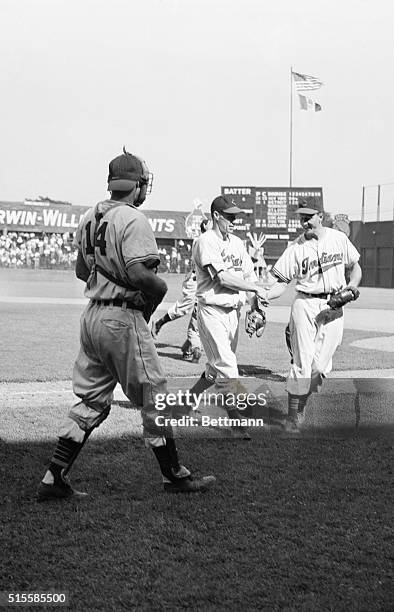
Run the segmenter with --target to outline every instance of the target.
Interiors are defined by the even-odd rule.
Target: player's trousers
[[[195,301],[196,291],[197,285],[194,272],[190,272],[185,278],[182,285],[182,297],[178,300],[169,308],[167,313],[170,319],[174,320],[181,317],[185,315],[193,308]]]
[[[166,394],[166,382],[149,328],[141,312],[137,310],[99,304],[90,302],[82,314],[80,330],[80,350],[73,369],[73,388],[75,395],[81,399],[70,411],[70,418],[76,422],[81,430],[87,431],[101,422],[107,415],[113,399],[113,394],[116,384],[120,383],[123,391],[133,405],[141,409],[145,438],[149,439],[172,436],[172,431],[170,427],[166,429],[156,424],[156,416],[166,415],[166,411],[157,412],[155,405],[155,394]],[[63,437],[76,437],[71,435]]]
[[[227,378],[238,379],[238,369],[236,357],[236,350],[238,341],[239,321],[241,312],[241,308],[225,308],[217,306],[207,305],[198,303],[197,312],[197,322],[201,340],[207,359],[205,371],[206,378],[213,378],[217,380],[221,378],[229,379]]]
[[[189,322],[187,330],[187,339],[190,345],[190,349],[201,348],[201,344],[197,318],[197,302],[195,302],[191,316]]]
[[[196,291],[197,285],[194,272],[193,271],[186,275],[182,285],[182,298],[178,300],[168,309],[167,314],[171,320],[175,320],[184,316],[193,309],[189,322],[187,332],[187,349],[191,350],[195,348],[201,348],[201,344],[197,322],[197,312]]]
[[[324,322],[324,317],[321,313],[328,310],[327,299],[305,296],[298,292],[292,305],[289,326],[291,347],[293,355],[293,360],[286,383],[286,390],[293,395],[306,395],[311,392],[319,390],[323,376],[327,375],[332,369],[332,359],[337,347],[341,344],[343,335],[343,312],[333,313],[328,322]]]

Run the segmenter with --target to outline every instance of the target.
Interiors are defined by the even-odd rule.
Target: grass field
[[[80,306],[0,304],[0,362],[3,421],[15,419],[14,439],[0,440],[2,495],[0,499],[1,547],[0,590],[22,591],[63,589],[69,592],[71,610],[190,610],[387,611],[393,608],[392,503],[392,431],[381,429],[293,438],[277,434],[257,436],[250,442],[227,439],[180,439],[178,445],[183,461],[198,474],[216,473],[217,488],[199,497],[168,496],[161,490],[160,479],[153,457],[144,447],[142,440],[127,427],[115,407],[109,419],[119,419],[119,431],[111,437],[93,436],[72,472],[74,485],[91,493],[87,501],[79,505],[75,501],[38,504],[34,501],[35,489],[50,457],[54,445],[42,431],[53,437],[67,406],[54,395],[35,395],[34,410],[7,395],[8,381],[30,382],[33,395],[36,381],[69,381],[78,345]],[[259,341],[242,336],[239,352],[240,370],[252,377],[281,377],[289,364],[281,324],[271,323]],[[168,376],[198,376],[203,366],[185,363],[179,359],[186,323],[186,318],[163,327],[157,348]],[[393,353],[366,351],[349,346],[356,339],[379,335],[347,329],[343,345],[334,358],[336,370],[393,367]],[[15,290],[24,295],[26,285]]]
[[[392,527],[390,441],[384,437],[298,441],[271,438],[244,445],[230,441],[193,441],[180,449],[190,465],[206,473],[213,468],[219,479],[217,490],[193,497],[167,496],[161,492],[153,460],[138,438],[127,437],[89,444],[75,474],[74,483],[82,487],[87,483],[92,498],[82,505],[71,501],[40,505],[32,501],[33,488],[51,452],[48,444],[16,444],[8,448],[9,460],[1,465],[3,485],[1,512],[3,522],[1,588],[17,590],[59,588],[70,592],[72,610],[345,610],[392,610],[390,536]]]
[[[1,381],[57,380],[71,378],[72,368],[79,346],[79,320],[83,306],[45,304],[14,304],[0,303],[0,337],[4,348],[0,355]],[[274,372],[287,372],[289,359],[284,337],[284,328],[282,324],[269,322],[262,338],[249,340],[245,333],[241,333],[238,351],[238,361],[241,372],[257,372],[262,369]],[[383,337],[390,334],[350,330],[345,330],[343,345],[336,352],[334,365],[336,370],[387,368],[394,368],[394,352],[375,351],[349,346],[356,340],[372,337]],[[167,376],[177,376],[180,372],[189,375],[198,375],[202,372],[203,362],[199,365],[185,363],[181,359],[180,347],[184,341],[188,319],[184,317],[163,327],[158,340],[157,349]]]

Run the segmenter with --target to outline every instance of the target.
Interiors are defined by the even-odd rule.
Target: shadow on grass
[[[250,365],[242,364],[238,366],[240,376],[252,376],[258,378],[279,382],[284,382],[287,378],[282,375],[275,373],[270,369],[255,365]]]
[[[211,473],[212,468],[218,480],[216,489],[200,496],[165,495],[153,455],[144,449],[142,439],[123,436],[111,439],[89,441],[70,474],[76,487],[91,494],[82,504],[75,501],[38,504],[34,501],[35,489],[53,451],[53,444],[45,442],[18,442],[1,446],[1,520],[3,527],[0,569],[2,588],[15,591],[58,589],[69,591],[72,610],[244,609],[257,610],[292,609],[296,610],[361,609],[372,611],[392,609],[389,532],[392,528],[391,447],[390,438],[334,440],[282,440],[273,436],[247,443],[213,440],[182,440],[177,443],[183,462],[198,474]]]
[[[185,361],[183,358],[182,354],[164,352],[162,351],[158,351],[158,355],[161,357],[163,357],[174,360],[179,361]],[[180,347],[173,347],[175,348],[179,348],[180,350]]]

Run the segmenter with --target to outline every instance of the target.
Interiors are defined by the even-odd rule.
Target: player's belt
[[[133,309],[143,311],[143,307],[135,305],[133,302],[128,301],[119,299],[115,299],[111,300],[110,299],[98,300],[94,299],[90,302],[97,305],[106,306],[111,306],[120,307],[128,309]]]
[[[298,291],[298,293],[302,294],[304,296],[314,298],[326,299],[332,294],[330,293],[317,293],[319,294],[311,293],[307,293],[302,291]]]

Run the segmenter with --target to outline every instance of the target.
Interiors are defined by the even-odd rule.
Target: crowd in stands
[[[7,268],[54,269],[73,269],[77,258],[77,250],[73,244],[73,233],[63,233],[40,234],[20,232],[10,232],[0,236],[0,267]],[[177,247],[173,246],[159,247],[160,260],[159,272],[186,273],[191,270],[191,243],[178,240]]]
[[[11,232],[0,236],[0,267],[7,268],[26,268],[37,269],[41,268],[50,269],[70,269],[74,268],[77,255],[77,251],[72,243],[73,239],[73,234],[65,233],[41,234],[17,232]]]

